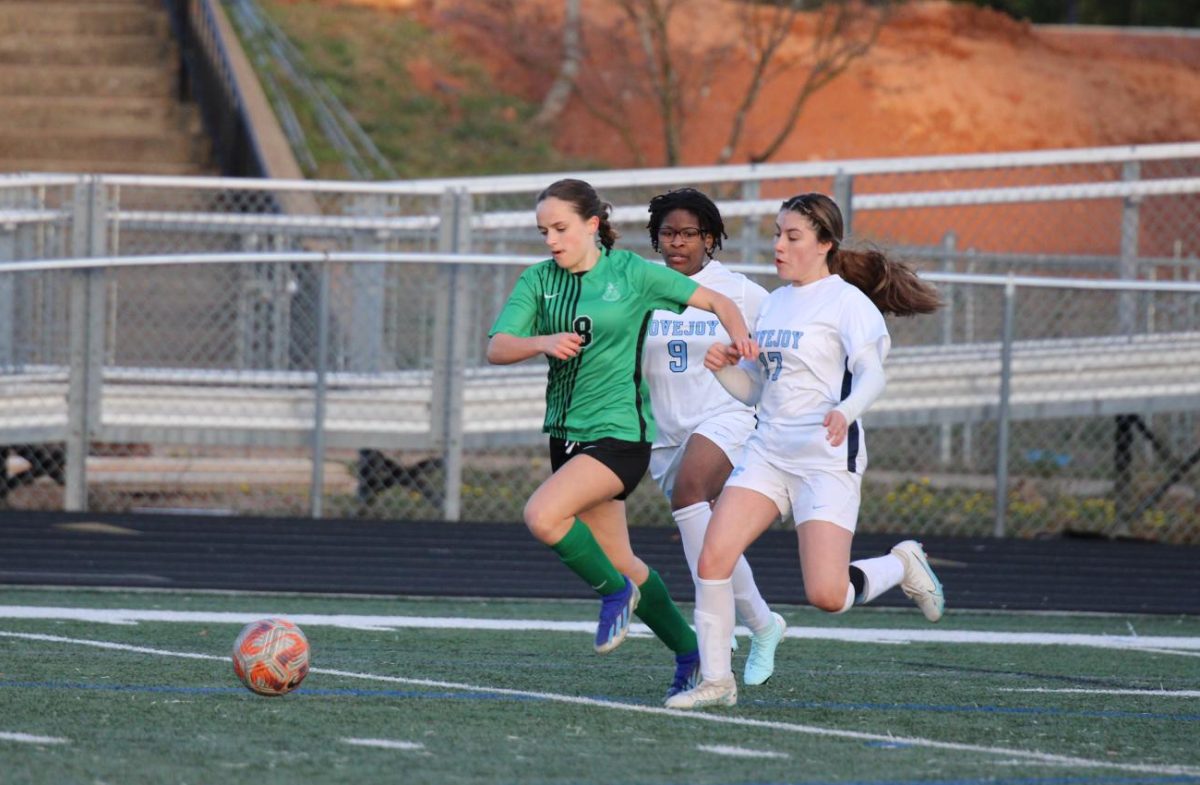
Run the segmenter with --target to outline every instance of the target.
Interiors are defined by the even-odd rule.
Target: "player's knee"
[[[853,603],[853,594],[844,586],[826,585],[810,587],[806,585],[805,589],[808,602],[813,606],[823,611],[831,613],[842,613]]]
[[[705,547],[701,553],[697,565],[697,577],[706,580],[723,580],[729,578],[732,574],[736,556],[730,558],[728,554],[721,554],[712,549]]]
[[[538,540],[545,543],[552,543],[562,538],[558,534],[563,525],[563,520],[543,505],[538,504],[533,500],[529,500],[524,509],[524,522],[531,534]]]

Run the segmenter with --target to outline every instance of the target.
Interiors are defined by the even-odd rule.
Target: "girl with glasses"
[[[650,456],[650,474],[669,501],[693,580],[697,579],[697,564],[712,511],[711,503],[717,498],[756,423],[754,408],[733,398],[704,366],[705,353],[714,342],[728,344],[728,337],[718,321],[707,312],[690,307],[682,313],[655,311],[647,336],[643,367],[649,387],[658,430]],[[648,229],[651,243],[668,267],[732,299],[750,325],[754,324],[767,293],[763,287],[723,266],[715,257],[727,237],[720,211],[708,196],[693,188],[682,188],[655,196],[650,202]],[[758,589],[746,558],[738,557],[731,577],[737,619],[753,633],[744,671],[746,685],[764,684],[774,672],[775,651],[787,627],[781,615],[771,612]]]

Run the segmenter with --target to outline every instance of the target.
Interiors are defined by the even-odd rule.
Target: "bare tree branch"
[[[565,0],[563,28],[563,48],[562,59],[557,76],[544,98],[538,112],[532,119],[533,124],[543,126],[551,125],[565,109],[573,91],[579,74],[582,57],[581,26],[581,0]]]
[[[642,54],[647,64],[651,90],[662,126],[665,161],[666,165],[675,165],[680,161],[681,145],[681,130],[685,113],[681,98],[681,88],[673,50],[669,38],[671,22],[677,3],[672,0],[619,0],[616,4],[624,13],[636,31]]]
[[[767,71],[779,48],[789,37],[793,24],[802,4],[796,1],[788,6],[776,5],[772,7],[765,24],[757,23],[756,17],[761,13],[754,3],[747,3],[743,10],[742,25],[751,41],[751,59],[753,66],[748,85],[735,112],[728,137],[718,155],[717,164],[727,163],[732,157],[740,140],[748,114],[756,102],[766,81]]]
[[[877,11],[867,23],[866,33],[859,34],[855,27],[865,9],[851,0],[835,0],[824,5],[817,14],[817,26],[811,51],[811,64],[804,82],[795,94],[785,119],[780,125],[771,141],[761,151],[750,154],[749,159],[751,163],[761,163],[770,159],[790,136],[803,109],[809,98],[842,73],[856,60],[867,54],[878,38],[882,28],[890,16],[888,5]]]
[[[891,6],[906,0],[709,0],[703,7],[721,14],[736,13],[739,28],[727,35],[704,35],[701,27],[710,23],[698,0],[590,0],[596,14],[581,0],[563,0],[560,17],[554,6],[510,0],[466,0],[456,11],[464,21],[469,19],[490,45],[500,43],[513,64],[526,71],[532,84],[545,84],[553,74],[534,121],[544,125],[554,123],[573,101],[615,134],[636,165],[646,165],[647,132],[653,128],[661,137],[661,161],[669,166],[681,163],[692,114],[703,108],[715,69],[724,69],[735,55],[741,61],[731,72],[740,75],[745,62],[749,72],[737,89],[737,103],[730,117],[708,117],[705,122],[729,123],[725,139],[717,154],[717,163],[727,163],[747,147],[744,138],[757,106],[766,98],[785,107],[783,118],[764,135],[769,140],[750,151],[749,160],[761,163],[775,156],[791,135],[809,99],[867,53],[877,41]],[[811,45],[803,55],[794,55],[800,22],[810,25]],[[616,13],[597,12],[603,4]]]
[[[611,110],[611,105],[603,101],[598,101],[585,90],[576,91],[576,98],[590,115],[612,129],[618,136],[633,158],[635,168],[646,166],[646,159],[634,131],[634,126],[626,121],[623,114],[615,113]]]

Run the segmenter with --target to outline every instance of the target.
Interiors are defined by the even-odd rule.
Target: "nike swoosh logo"
[[[543,297],[547,300],[552,299],[558,296],[558,293],[550,294],[545,294],[544,292]]]

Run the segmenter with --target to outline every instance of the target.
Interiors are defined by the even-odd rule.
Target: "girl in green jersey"
[[[758,349],[735,302],[670,269],[650,263],[632,252],[612,249],[617,235],[608,221],[609,208],[586,181],[567,179],[554,182],[538,196],[535,217],[553,257],[523,272],[490,332],[487,357],[494,364],[510,364],[543,354],[549,360],[544,431],[549,434],[552,472],[525,504],[524,521],[534,537],[556,550],[561,560],[603,597],[594,647],[599,654],[614,650],[624,639],[634,613],[676,654],[676,672],[666,697],[688,690],[698,682],[699,658],[696,635],[671,599],[661,578],[632,551],[623,504],[645,473],[655,432],[648,388],[640,372],[647,324],[656,308],[680,312],[689,305],[714,313],[732,338],[732,345],[744,358],[755,359]]]

